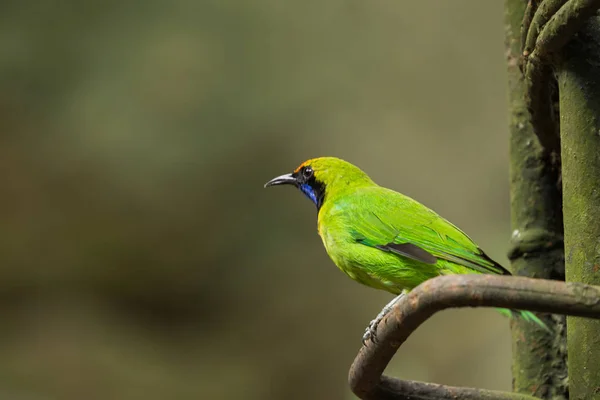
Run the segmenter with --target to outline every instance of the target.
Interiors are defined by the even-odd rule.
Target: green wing
[[[351,215],[356,216],[352,221],[353,235],[356,241],[362,244],[429,264],[434,264],[440,259],[464,266],[480,273],[510,274],[507,270],[489,258],[466,234],[431,210],[419,203],[399,193],[380,187],[371,187],[362,189],[354,193],[344,207],[357,207]]]

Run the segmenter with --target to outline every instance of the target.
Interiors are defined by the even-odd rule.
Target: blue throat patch
[[[317,207],[319,206],[318,201],[317,193],[316,192],[309,184],[305,183],[304,183],[300,185],[300,189]]]

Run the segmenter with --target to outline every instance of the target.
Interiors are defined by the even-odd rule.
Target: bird
[[[509,271],[488,256],[467,234],[426,206],[407,196],[377,184],[357,166],[336,157],[320,157],[310,159],[302,163],[292,172],[271,179],[263,187],[290,185],[299,189],[317,207],[317,229],[327,253],[335,265],[353,280],[369,287],[386,291],[396,295],[369,324],[362,337],[363,345],[369,341],[376,342],[377,326],[401,298],[412,289],[429,279],[447,274],[485,274],[512,275]],[[498,309],[503,315],[516,316],[535,323],[547,330],[547,326],[532,312],[515,310]]]

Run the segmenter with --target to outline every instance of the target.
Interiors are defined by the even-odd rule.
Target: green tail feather
[[[498,308],[497,311],[506,316],[510,318],[515,316],[520,318],[528,322],[533,322],[548,332],[553,333],[551,329],[533,313],[529,311],[512,310],[506,309],[502,309]]]

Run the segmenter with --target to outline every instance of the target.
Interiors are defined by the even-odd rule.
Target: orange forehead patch
[[[294,171],[294,173],[296,173],[300,171],[303,167],[309,164],[312,160],[313,159],[309,159],[300,164]]]

